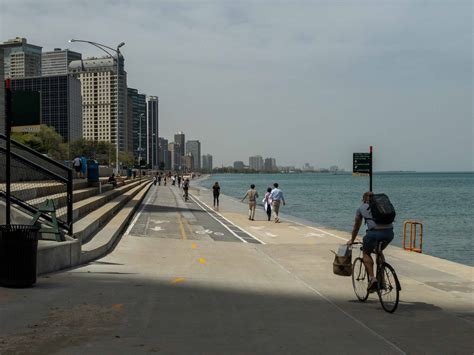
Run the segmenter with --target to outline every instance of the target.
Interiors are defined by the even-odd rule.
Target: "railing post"
[[[11,225],[11,154],[11,127],[12,103],[11,82],[9,78],[5,82],[5,89],[6,93],[5,98],[5,104],[6,108],[5,115],[6,115],[5,122],[6,148],[6,167],[5,171],[6,177],[6,200],[5,217],[6,225]]]
[[[68,232],[71,237],[73,236],[73,182],[72,169],[68,170],[67,192],[67,223],[69,228]]]

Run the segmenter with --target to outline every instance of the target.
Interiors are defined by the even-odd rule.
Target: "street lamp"
[[[142,150],[143,150],[141,145],[142,133],[142,121],[145,116],[143,113],[139,115],[139,139],[138,156],[139,168],[140,180],[141,178],[141,154]]]
[[[116,76],[117,74],[116,85],[117,94],[116,103],[116,119],[117,117],[116,126],[116,175],[119,176],[119,73],[120,69],[119,64],[119,58],[121,54],[120,48],[125,45],[124,41],[117,45],[116,49],[110,47],[99,43],[85,40],[73,39],[69,40],[70,43],[77,42],[88,43],[100,49],[106,53],[112,58],[114,57],[108,50],[112,51],[116,53]]]

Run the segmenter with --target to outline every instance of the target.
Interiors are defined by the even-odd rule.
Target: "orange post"
[[[413,221],[409,220],[404,222],[404,226],[402,246],[404,250],[412,251],[415,252],[422,253],[423,233],[423,225],[421,222]],[[407,233],[407,229],[408,225],[410,228],[409,245],[406,244]],[[418,239],[419,244],[417,247],[417,240]],[[419,230],[417,229],[420,225]],[[419,234],[419,239],[417,238]]]

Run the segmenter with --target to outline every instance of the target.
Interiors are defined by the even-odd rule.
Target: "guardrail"
[[[404,222],[404,226],[403,239],[402,246],[404,250],[413,251],[413,252],[422,253],[423,233],[423,225],[421,222],[410,220]],[[407,236],[407,232],[408,226],[410,231],[409,238],[409,244],[406,243]]]

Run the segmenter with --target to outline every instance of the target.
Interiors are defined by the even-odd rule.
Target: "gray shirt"
[[[386,229],[393,228],[393,224],[377,224],[373,219],[372,213],[371,213],[369,205],[370,204],[364,203],[357,209],[356,213],[356,217],[363,217],[367,226],[368,231],[369,230],[378,229]]]

